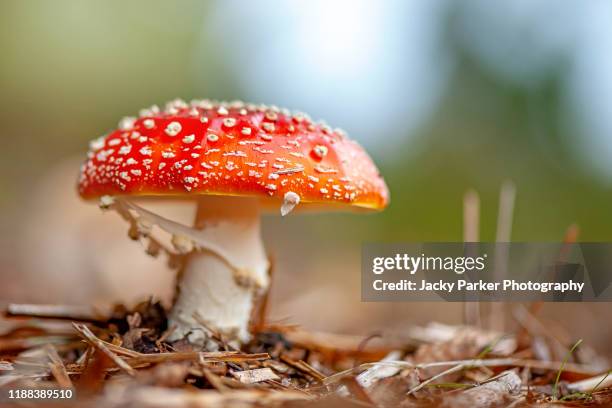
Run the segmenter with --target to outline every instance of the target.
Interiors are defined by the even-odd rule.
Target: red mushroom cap
[[[118,129],[105,136],[91,142],[87,160],[82,167],[79,182],[79,193],[84,198],[96,198],[104,195],[175,196],[208,194],[215,195],[274,197],[281,199],[291,192],[298,195],[301,203],[340,204],[379,210],[385,207],[389,200],[388,190],[375,165],[361,146],[346,137],[341,130],[332,130],[327,125],[314,123],[303,113],[290,114],[287,110],[239,102],[215,103],[208,101],[192,101],[189,105],[179,99],[169,103],[163,113],[156,107],[141,111],[139,118],[123,118]]]

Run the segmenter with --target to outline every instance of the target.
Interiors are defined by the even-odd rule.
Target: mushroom
[[[197,100],[190,103],[175,99],[163,111],[155,106],[141,111],[139,118],[124,118],[116,130],[90,143],[91,149],[80,173],[79,192],[83,199],[99,199],[100,208],[115,210],[130,223],[129,236],[147,242],[147,252],[154,255],[165,250],[172,264],[180,267],[176,297],[169,315],[169,324],[175,327],[171,340],[186,337],[193,343],[205,344],[210,330],[217,331],[238,344],[249,340],[248,325],[254,301],[269,287],[268,261],[260,233],[260,214],[279,211],[283,217],[293,211],[382,210],[389,202],[388,190],[376,167],[365,151],[340,130],[333,130],[324,124],[312,122],[307,115],[278,108],[239,102],[225,103]],[[196,205],[194,224],[190,226],[178,223],[143,207],[146,200],[191,199]],[[163,233],[171,238],[163,243]]]

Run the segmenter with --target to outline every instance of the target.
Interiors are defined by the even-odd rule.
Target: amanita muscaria
[[[249,339],[248,323],[255,298],[269,287],[268,262],[260,234],[260,215],[271,210],[286,215],[294,209],[319,211],[342,210],[382,210],[389,202],[388,188],[369,156],[357,143],[347,138],[341,130],[333,130],[324,124],[312,122],[307,115],[269,106],[246,104],[241,102],[221,103],[198,99],[189,103],[175,99],[163,111],[155,106],[141,111],[138,118],[129,117],[122,119],[117,130],[91,142],[88,158],[82,167],[79,182],[79,194],[86,199],[99,199],[102,208],[116,210],[131,223],[130,237],[148,242],[148,251],[153,255],[164,249],[173,258],[181,258],[177,294],[168,322],[176,327],[171,338],[177,339],[188,335],[192,342],[204,342],[207,332],[193,316],[201,316],[207,326],[240,343]],[[134,198],[192,200],[197,206],[194,224],[187,226],[164,218],[145,209],[135,202]],[[172,240],[165,246],[158,234],[165,232]]]

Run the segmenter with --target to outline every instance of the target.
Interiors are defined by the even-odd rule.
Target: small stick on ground
[[[62,320],[66,320],[92,322],[102,322],[107,320],[92,308],[84,306],[62,305],[50,305],[28,304],[9,304],[6,309],[7,316],[39,317],[44,318],[50,318]]]

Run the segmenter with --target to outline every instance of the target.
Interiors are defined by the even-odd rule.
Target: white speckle
[[[215,142],[219,140],[219,136],[215,134],[211,133],[208,133],[206,137],[209,142]]]
[[[200,154],[196,153],[191,153],[191,157],[193,158],[197,158],[200,157]]]
[[[267,131],[268,132],[274,132],[275,130],[275,125],[271,123],[266,122],[262,124],[263,129]]]
[[[275,174],[282,175],[291,174],[300,172],[304,171],[304,167],[303,167],[299,165],[298,166],[290,168],[282,169],[275,172]]]
[[[229,113],[227,109],[224,107],[222,106],[218,108],[217,113],[220,115],[227,115]]]
[[[166,165],[166,163],[164,162],[160,162],[158,166],[159,171],[160,170],[163,169]]]
[[[273,163],[273,167],[277,169],[283,169],[284,167],[284,165],[275,163],[274,165]]]
[[[309,174],[308,179],[316,183],[319,182],[319,178],[318,178],[314,176],[310,175]]]
[[[228,117],[228,118],[223,119],[223,125],[230,128],[236,125],[237,122],[235,118]]]
[[[142,175],[142,171],[138,169],[134,169],[130,170],[130,173],[136,176],[140,176]]]
[[[148,139],[148,137],[146,136],[140,136],[138,139],[139,142],[143,143],[147,141]]]
[[[190,183],[190,184],[194,183],[197,179],[194,177],[184,177],[184,179],[183,179],[185,183]]]
[[[163,158],[173,158],[175,157],[175,153],[168,151],[162,151],[161,155],[162,155]]]
[[[193,168],[193,166],[191,165],[187,165],[186,167],[185,165],[183,169],[187,171],[192,170]]]
[[[280,176],[278,174],[274,173],[270,173],[268,177],[270,179],[275,180],[279,178]]]
[[[259,136],[263,139],[267,141],[269,141],[273,140],[273,137],[272,136],[261,133]]]
[[[119,123],[118,127],[122,130],[128,130],[132,129],[136,118],[132,117],[124,117]]]
[[[232,156],[243,157],[247,157],[246,153],[242,151],[238,150],[234,151],[231,151],[223,153],[223,156]]]
[[[185,136],[182,140],[183,142],[188,144],[193,143],[195,139],[195,135],[193,134]]]
[[[285,216],[291,212],[300,201],[300,196],[294,192],[290,191],[284,194],[283,204],[281,206],[280,211],[282,216]]]
[[[265,187],[266,189],[271,190],[273,191],[277,189],[277,186],[273,184],[267,184]]]
[[[176,162],[174,165],[175,168],[179,169],[181,168],[183,164],[180,162]]]
[[[337,173],[337,170],[334,169],[321,166],[315,166],[315,171],[319,172],[320,173]]]
[[[248,145],[252,144],[259,145],[265,145],[265,142],[254,140],[243,140],[238,142],[240,146],[241,145]]]
[[[133,158],[131,158],[131,157],[127,159],[126,164],[131,165],[132,165],[138,164],[138,161]]]
[[[105,137],[103,136],[91,141],[89,145],[91,150],[94,151],[96,151],[101,149],[104,147]]]
[[[145,119],[143,122],[144,127],[148,129],[151,129],[155,127],[155,121],[152,119]]]
[[[129,176],[127,171],[126,171],[119,173],[119,177],[129,182],[131,179],[131,177]]]
[[[151,156],[152,154],[152,150],[148,147],[144,147],[139,150],[139,151],[142,155],[147,156]]]
[[[252,133],[252,129],[248,127],[243,127],[241,131],[242,134],[245,135],[250,135]]]
[[[321,159],[327,155],[328,153],[328,149],[326,146],[322,145],[315,145],[313,149],[313,154],[317,157]]]
[[[208,122],[208,118],[204,116],[200,117],[200,122],[202,123],[206,123]]]
[[[121,140],[119,139],[112,139],[108,141],[108,146],[116,146],[120,144],[121,142]]]
[[[322,194],[327,194],[328,192],[329,191],[325,188],[321,188],[320,191]]]
[[[177,135],[182,130],[182,126],[179,122],[173,121],[168,124],[164,131],[169,136],[173,137]]]
[[[118,154],[122,155],[126,155],[130,153],[132,148],[132,146],[130,145],[124,145],[119,149]]]

